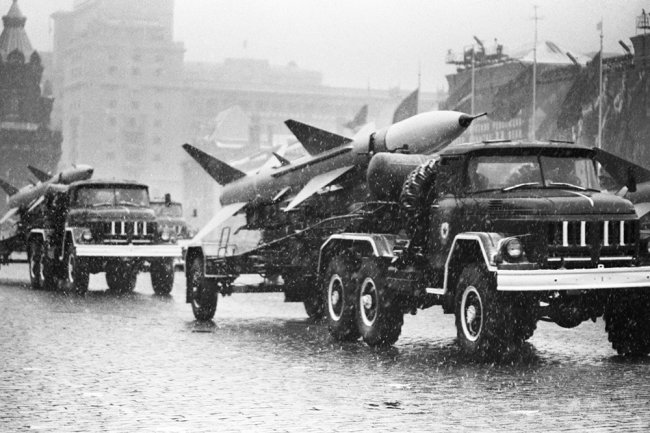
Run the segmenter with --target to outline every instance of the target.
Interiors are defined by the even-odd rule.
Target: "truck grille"
[[[157,226],[155,222],[147,221],[125,221],[115,220],[113,221],[106,221],[99,224],[97,228],[95,236],[102,239],[105,242],[126,242],[130,241],[137,242],[147,242],[152,240],[157,230]]]
[[[607,221],[558,221],[549,223],[547,233],[547,260],[549,264],[555,263],[560,266],[585,267],[593,267],[597,265],[612,266],[619,265],[623,262],[631,262],[637,254],[638,222],[634,220],[609,220]]]

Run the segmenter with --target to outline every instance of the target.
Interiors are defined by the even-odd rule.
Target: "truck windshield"
[[[521,155],[496,155],[494,156],[478,156],[470,159],[468,166],[468,176],[469,192],[476,192],[490,190],[509,190],[524,187],[568,188],[582,190],[600,190],[600,186],[597,178],[593,161],[589,158],[573,156]]]
[[[164,203],[151,203],[152,206],[155,212],[156,216],[161,216],[179,218],[183,216],[182,208],[182,204],[172,203],[168,205]]]
[[[148,192],[146,188],[103,186],[92,186],[90,187],[84,187],[77,190],[72,201],[72,207],[89,207],[112,206],[124,206],[145,207],[149,206]]]

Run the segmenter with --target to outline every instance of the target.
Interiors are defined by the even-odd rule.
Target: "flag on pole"
[[[598,31],[602,33],[603,27],[603,22],[601,18],[601,21],[598,22],[596,27]]]

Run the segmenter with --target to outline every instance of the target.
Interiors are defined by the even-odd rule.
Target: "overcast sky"
[[[420,67],[422,88],[429,91],[446,86],[445,75],[454,72],[454,67],[445,64],[445,54],[449,48],[460,52],[464,46],[472,44],[474,34],[488,44],[496,38],[510,53],[526,43],[532,44],[534,36],[534,5],[538,5],[538,39],[552,41],[565,48],[582,53],[596,52],[599,46],[598,22],[603,19],[605,51],[623,53],[618,41],[622,40],[629,44],[629,37],[636,33],[635,20],[645,6],[650,9],[650,1],[632,0],[345,0],[175,0],[175,40],[185,43],[185,60],[218,62],[228,57],[250,57],[268,59],[272,64],[283,65],[293,61],[303,68],[322,72],[325,84],[337,86],[387,89],[396,85],[406,89],[416,88]],[[51,50],[51,28],[49,15],[56,10],[72,10],[72,0],[19,0],[19,6],[28,19],[26,27],[33,45],[37,50]],[[0,0],[0,11],[4,15],[11,5],[11,0]]]

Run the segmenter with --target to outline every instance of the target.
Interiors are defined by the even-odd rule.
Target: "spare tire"
[[[411,239],[411,245],[422,247],[426,245],[427,228],[427,223],[429,215],[429,198],[431,197],[437,171],[437,159],[432,159],[420,165],[410,173],[403,185],[400,197],[400,208],[403,216],[402,220],[405,224],[405,229],[408,235]]]

